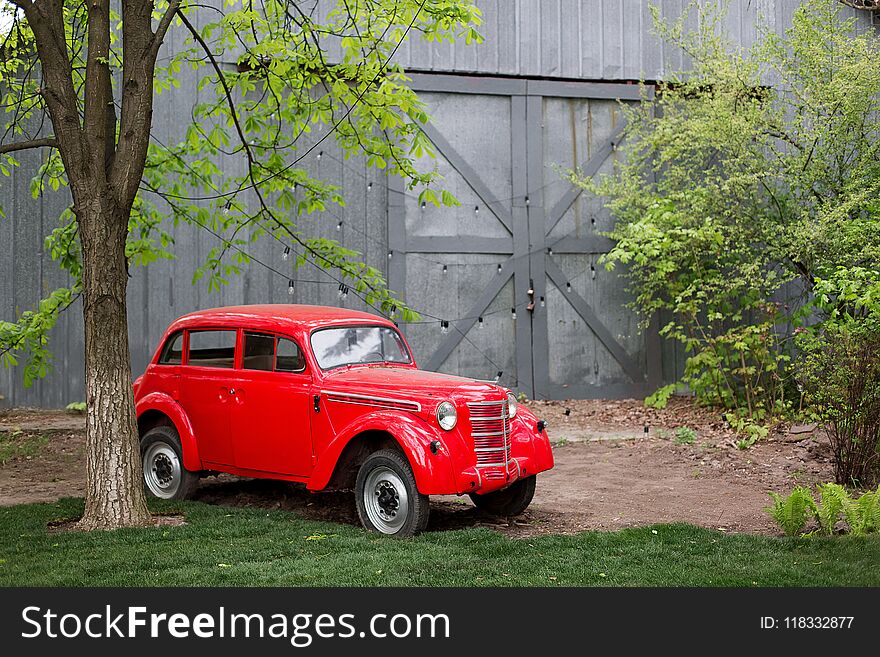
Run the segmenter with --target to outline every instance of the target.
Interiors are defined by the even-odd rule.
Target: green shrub
[[[644,400],[645,405],[652,408],[663,409],[667,407],[669,400],[675,392],[676,384],[670,384],[660,388],[650,395]]]
[[[771,491],[769,494],[773,501],[773,506],[766,509],[787,536],[794,536],[802,532],[808,519],[815,515],[816,506],[808,489],[798,486],[793,489],[790,495],[783,497]]]
[[[696,441],[697,434],[694,430],[688,427],[678,427],[675,432],[675,442],[680,445],[685,444],[692,444]]]
[[[835,471],[835,481],[840,484],[855,486],[871,486],[880,478],[880,331],[866,318],[860,321],[853,320],[835,324],[829,323],[815,335],[806,334],[800,341],[804,353],[798,364],[798,377],[803,389],[804,399],[818,419],[827,424]]]

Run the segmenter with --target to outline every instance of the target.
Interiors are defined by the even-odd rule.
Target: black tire
[[[504,489],[486,494],[470,494],[470,498],[478,509],[498,516],[515,516],[523,513],[532,501],[536,487],[536,476],[533,475],[518,481]]]
[[[429,498],[418,491],[412,469],[406,458],[399,451],[384,449],[370,454],[358,470],[355,488],[355,495],[358,514],[364,527],[375,532],[402,538],[417,535],[425,529],[429,514]]]
[[[197,487],[199,480],[198,473],[187,471],[183,465],[183,453],[179,437],[175,429],[171,426],[162,425],[153,428],[146,432],[140,441],[140,449],[144,473],[143,477],[146,494],[162,499],[181,500],[189,498]]]

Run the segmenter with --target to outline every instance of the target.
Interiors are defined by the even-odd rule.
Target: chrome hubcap
[[[148,448],[143,460],[144,478],[148,489],[156,497],[168,499],[175,495],[180,485],[181,477],[181,465],[175,450],[169,445],[165,443],[155,443]]]
[[[382,533],[391,534],[397,533],[403,526],[408,516],[409,506],[408,497],[404,483],[398,474],[389,468],[382,466],[370,472],[365,482],[363,493],[363,499],[365,510],[372,524]]]

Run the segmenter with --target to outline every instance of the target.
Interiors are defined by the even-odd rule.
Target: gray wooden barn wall
[[[408,43],[399,51],[399,60],[409,69],[429,72],[595,80],[661,79],[671,71],[688,67],[681,54],[664,48],[651,33],[647,0],[476,0],[483,11],[484,45]],[[217,239],[200,230],[182,226],[173,229],[177,259],[133,270],[129,290],[129,317],[133,372],[142,372],[164,328],[174,318],[193,309],[227,304],[290,301],[285,281],[255,264],[219,293],[208,293],[204,284],[191,285],[192,274]],[[61,210],[70,202],[65,192],[49,193],[35,201],[29,193],[30,179],[39,164],[41,152],[20,152],[21,167],[10,178],[0,177],[0,202],[8,217],[0,222],[0,320],[12,320],[57,286],[67,284],[66,278],[43,251],[43,238],[51,231]],[[343,162],[329,138],[321,147],[322,158],[313,153],[309,165],[315,174],[342,186],[348,207],[305,219],[302,226],[309,234],[330,236],[363,253],[368,262],[387,273],[389,192],[383,175],[354,160]],[[78,305],[64,313],[52,335],[54,371],[26,390],[19,369],[0,369],[0,406],[60,407],[84,398],[81,310]],[[731,0],[727,26],[731,35],[746,46],[754,40],[760,15],[777,31],[784,29],[799,2],[792,0]],[[181,88],[156,98],[154,136],[166,144],[180,137],[193,102],[200,98],[195,79],[184,70]],[[359,306],[353,295],[340,303],[335,285],[298,282],[293,302]],[[514,352],[515,333],[508,323],[498,322],[497,330],[486,330],[485,348],[506,364]],[[414,262],[405,285],[413,306],[430,299],[433,272],[419,272],[425,261]],[[454,354],[444,369],[491,376],[494,372],[467,348]],[[555,379],[574,375],[573,346],[562,339],[551,345]],[[248,250],[280,271],[289,268],[277,243],[265,240]],[[417,357],[424,362],[437,338],[425,328],[411,331]],[[476,289],[473,282],[460,281],[448,302],[467,307]],[[687,4],[686,0],[659,0],[664,15],[676,17]],[[492,257],[448,255],[452,264],[493,263]],[[321,273],[307,267],[293,276],[301,280],[327,280]],[[467,116],[485,131],[496,130],[492,117]],[[568,155],[544,151],[545,164],[567,161]],[[564,316],[571,312],[552,293],[547,302]],[[555,100],[546,108],[550,115],[571,110]],[[179,29],[170,31],[168,48],[172,50],[183,35]],[[664,354],[664,368],[674,367],[674,355]],[[242,162],[229,159],[224,168],[234,171]],[[510,290],[504,290],[497,303],[505,307]],[[859,13],[860,20],[867,28],[871,19]],[[338,221],[345,221],[341,232],[335,231]],[[619,285],[609,293],[619,297]],[[487,170],[498,164],[486,161]],[[498,135],[502,144],[510,136]]]

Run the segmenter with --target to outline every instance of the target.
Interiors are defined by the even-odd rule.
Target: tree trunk
[[[82,278],[85,349],[87,421],[87,488],[85,513],[79,524],[80,529],[91,530],[145,525],[151,521],[146,505],[132,385],[126,311],[127,263],[125,256],[128,213],[119,209],[108,191],[77,194],[74,187],[74,196],[85,199],[84,204],[75,203],[82,249]]]

